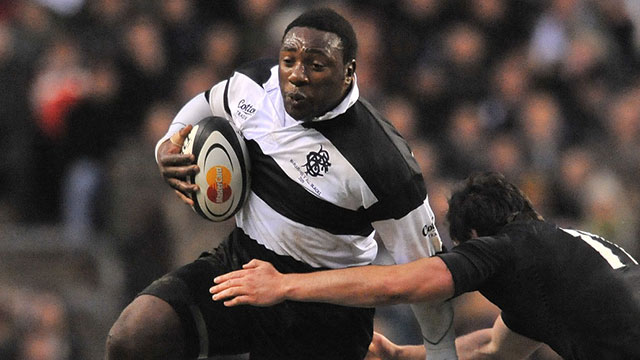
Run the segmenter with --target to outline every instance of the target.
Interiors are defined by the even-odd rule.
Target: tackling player
[[[452,237],[460,243],[450,252],[402,265],[384,266],[371,266],[310,274],[279,274],[267,263],[254,260],[245,265],[244,269],[218,277],[210,290],[215,300],[224,300],[228,307],[242,304],[265,305],[287,300],[328,302],[353,306],[368,306],[418,301],[441,302],[466,292],[477,290],[502,310],[492,329],[478,331],[462,338],[463,344],[457,341],[459,358],[482,358],[515,359],[527,357],[544,342],[565,359],[640,359],[640,268],[637,262],[621,248],[596,235],[577,230],[561,228],[543,220],[523,193],[500,174],[488,173],[471,176],[463,186],[452,194],[447,217]],[[371,351],[391,358],[424,359],[424,350],[420,347],[396,347],[379,337],[371,345]]]

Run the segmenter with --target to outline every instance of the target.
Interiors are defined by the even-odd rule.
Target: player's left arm
[[[479,330],[460,337],[456,341],[456,345],[461,359],[477,360],[486,359],[526,359],[542,345],[542,343],[519,334],[509,329],[503,321],[501,316],[498,316],[492,328]]]
[[[458,354],[460,360],[526,359],[542,345],[542,343],[516,333],[510,330],[499,315],[492,328],[481,329],[457,338],[455,342]],[[413,345],[398,345],[392,342],[381,334],[375,333],[367,355],[366,360],[421,360],[425,358],[426,354],[424,347]]]
[[[420,345],[397,345],[380,333],[374,331],[373,337],[368,349],[368,352],[364,360],[423,360],[426,356],[426,352],[424,347]]]

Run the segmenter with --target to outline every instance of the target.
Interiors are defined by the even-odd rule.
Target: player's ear
[[[478,237],[478,233],[477,233],[476,229],[471,229],[471,238],[476,238]]]
[[[355,59],[352,59],[345,67],[345,81],[348,85],[349,84],[353,81],[354,75],[355,75],[356,63]]]

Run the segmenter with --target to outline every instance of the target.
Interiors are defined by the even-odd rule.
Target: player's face
[[[329,110],[338,105],[349,88],[352,80],[355,62],[344,64],[342,44],[340,39],[336,34],[305,27],[293,27],[283,38],[279,56],[279,80],[285,108],[288,114],[298,120],[307,120],[325,113]]]

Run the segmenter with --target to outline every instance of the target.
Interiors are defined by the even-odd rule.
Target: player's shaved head
[[[343,51],[343,60],[345,64],[356,58],[357,46],[358,46],[356,36],[352,26],[345,18],[333,10],[328,8],[321,8],[308,11],[302,14],[290,23],[286,28],[283,35],[283,41],[287,40],[287,34],[293,27],[307,27],[336,34],[340,40],[339,46]]]

